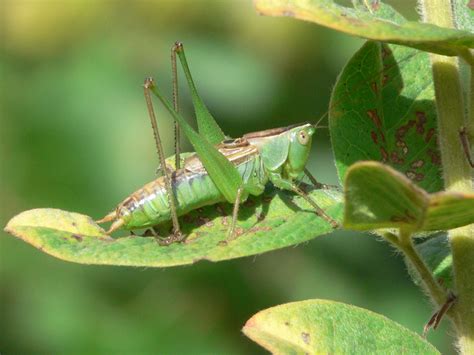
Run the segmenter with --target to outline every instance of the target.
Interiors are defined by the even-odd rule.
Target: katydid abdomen
[[[150,227],[171,220],[171,210],[163,176],[143,186],[120,203],[115,210],[99,222],[114,221],[108,233],[112,232],[120,228],[130,230]],[[178,216],[184,215],[191,211],[201,207],[227,201],[212,180],[195,153],[185,160],[183,169],[177,170],[174,174],[172,181],[173,192],[176,200],[176,211]],[[233,144],[221,144],[216,148],[234,164],[242,178],[244,184],[257,185],[265,185],[268,179],[266,175],[257,148],[248,144],[237,146]]]

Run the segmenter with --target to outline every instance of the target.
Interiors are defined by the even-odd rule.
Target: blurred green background
[[[152,75],[164,90],[171,91],[170,48],[176,39],[184,42],[191,68],[202,96],[226,133],[235,137],[247,132],[317,119],[326,112],[331,88],[339,71],[362,41],[310,24],[289,19],[261,17],[256,14],[250,1],[66,1],[2,0],[1,5],[1,137],[1,224],[22,210],[40,207],[53,207],[101,217],[131,192],[153,178],[158,163],[141,88],[144,77]],[[313,298],[324,298],[342,301],[379,312],[419,333],[432,312],[424,297],[409,279],[402,261],[387,244],[366,235],[342,232],[319,238],[309,243],[263,255],[214,264],[202,262],[192,266],[167,269],[154,269],[76,265],[55,259],[2,232],[1,239],[0,294],[1,298],[0,349],[1,353],[215,353],[238,354],[264,352],[239,332],[245,321],[259,310],[282,303]],[[327,131],[319,130],[309,167],[322,182],[337,182]],[[445,328],[430,334],[429,339],[445,353],[453,352]],[[172,150],[171,120],[158,109],[158,114],[168,153]],[[413,19],[416,15],[410,8],[412,1],[391,1],[403,12]],[[189,97],[183,89],[182,107],[188,118],[193,116]]]

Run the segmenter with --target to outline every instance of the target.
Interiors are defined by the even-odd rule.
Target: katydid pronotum
[[[116,209],[97,222],[113,222],[107,233],[111,233],[119,229],[131,230],[152,227],[171,219],[173,226],[173,234],[160,240],[163,245],[182,240],[186,237],[181,232],[178,217],[200,207],[228,201],[234,205],[231,224],[227,232],[227,240],[233,239],[240,205],[251,195],[261,195],[268,181],[278,188],[291,191],[303,197],[313,208],[318,217],[322,218],[334,228],[339,227],[338,223],[321,209],[314,200],[298,187],[299,179],[306,174],[312,181],[317,183],[306,167],[316,126],[307,123],[246,134],[239,139],[230,139],[225,136],[198,94],[189,69],[182,44],[178,42],[172,47],[173,95],[174,106],[170,104],[160,92],[152,78],[145,79],[144,93],[153,130],[163,176],[149,183],[122,201]],[[151,99],[151,93],[155,94],[175,120],[176,157],[175,162],[176,170],[171,172],[167,165],[163,151]],[[178,111],[176,56],[179,58],[190,89],[198,126],[198,133],[185,121]],[[180,169],[179,132],[180,128],[194,147],[196,153],[188,155]]]

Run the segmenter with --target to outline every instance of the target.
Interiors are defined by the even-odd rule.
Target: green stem
[[[446,57],[432,54],[431,58],[438,116],[438,130],[445,185],[445,189],[449,191],[465,192],[472,192],[471,171],[459,141],[458,134],[460,127],[467,124],[470,130],[472,122],[466,122],[464,116],[463,97],[461,87],[458,67],[456,58]],[[459,316],[458,330],[458,338],[459,348],[462,354],[474,354],[474,230],[472,225],[449,231],[449,236],[453,258],[453,268],[456,292],[458,298],[453,310]],[[454,27],[453,18],[451,10],[451,1],[443,0],[425,0],[421,2],[425,22],[445,27]]]
[[[422,285],[430,296],[437,307],[441,307],[447,299],[447,294],[435,279],[432,273],[420,256],[414,247],[410,233],[401,230],[399,236],[391,233],[386,233],[384,237],[402,251],[407,261],[416,271],[422,281]]]

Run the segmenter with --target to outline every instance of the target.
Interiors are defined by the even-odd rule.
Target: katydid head
[[[287,176],[292,179],[298,178],[304,170],[308,159],[311,148],[312,137],[316,129],[312,124],[305,124],[292,128],[288,133],[289,145],[288,156],[283,168]]]

